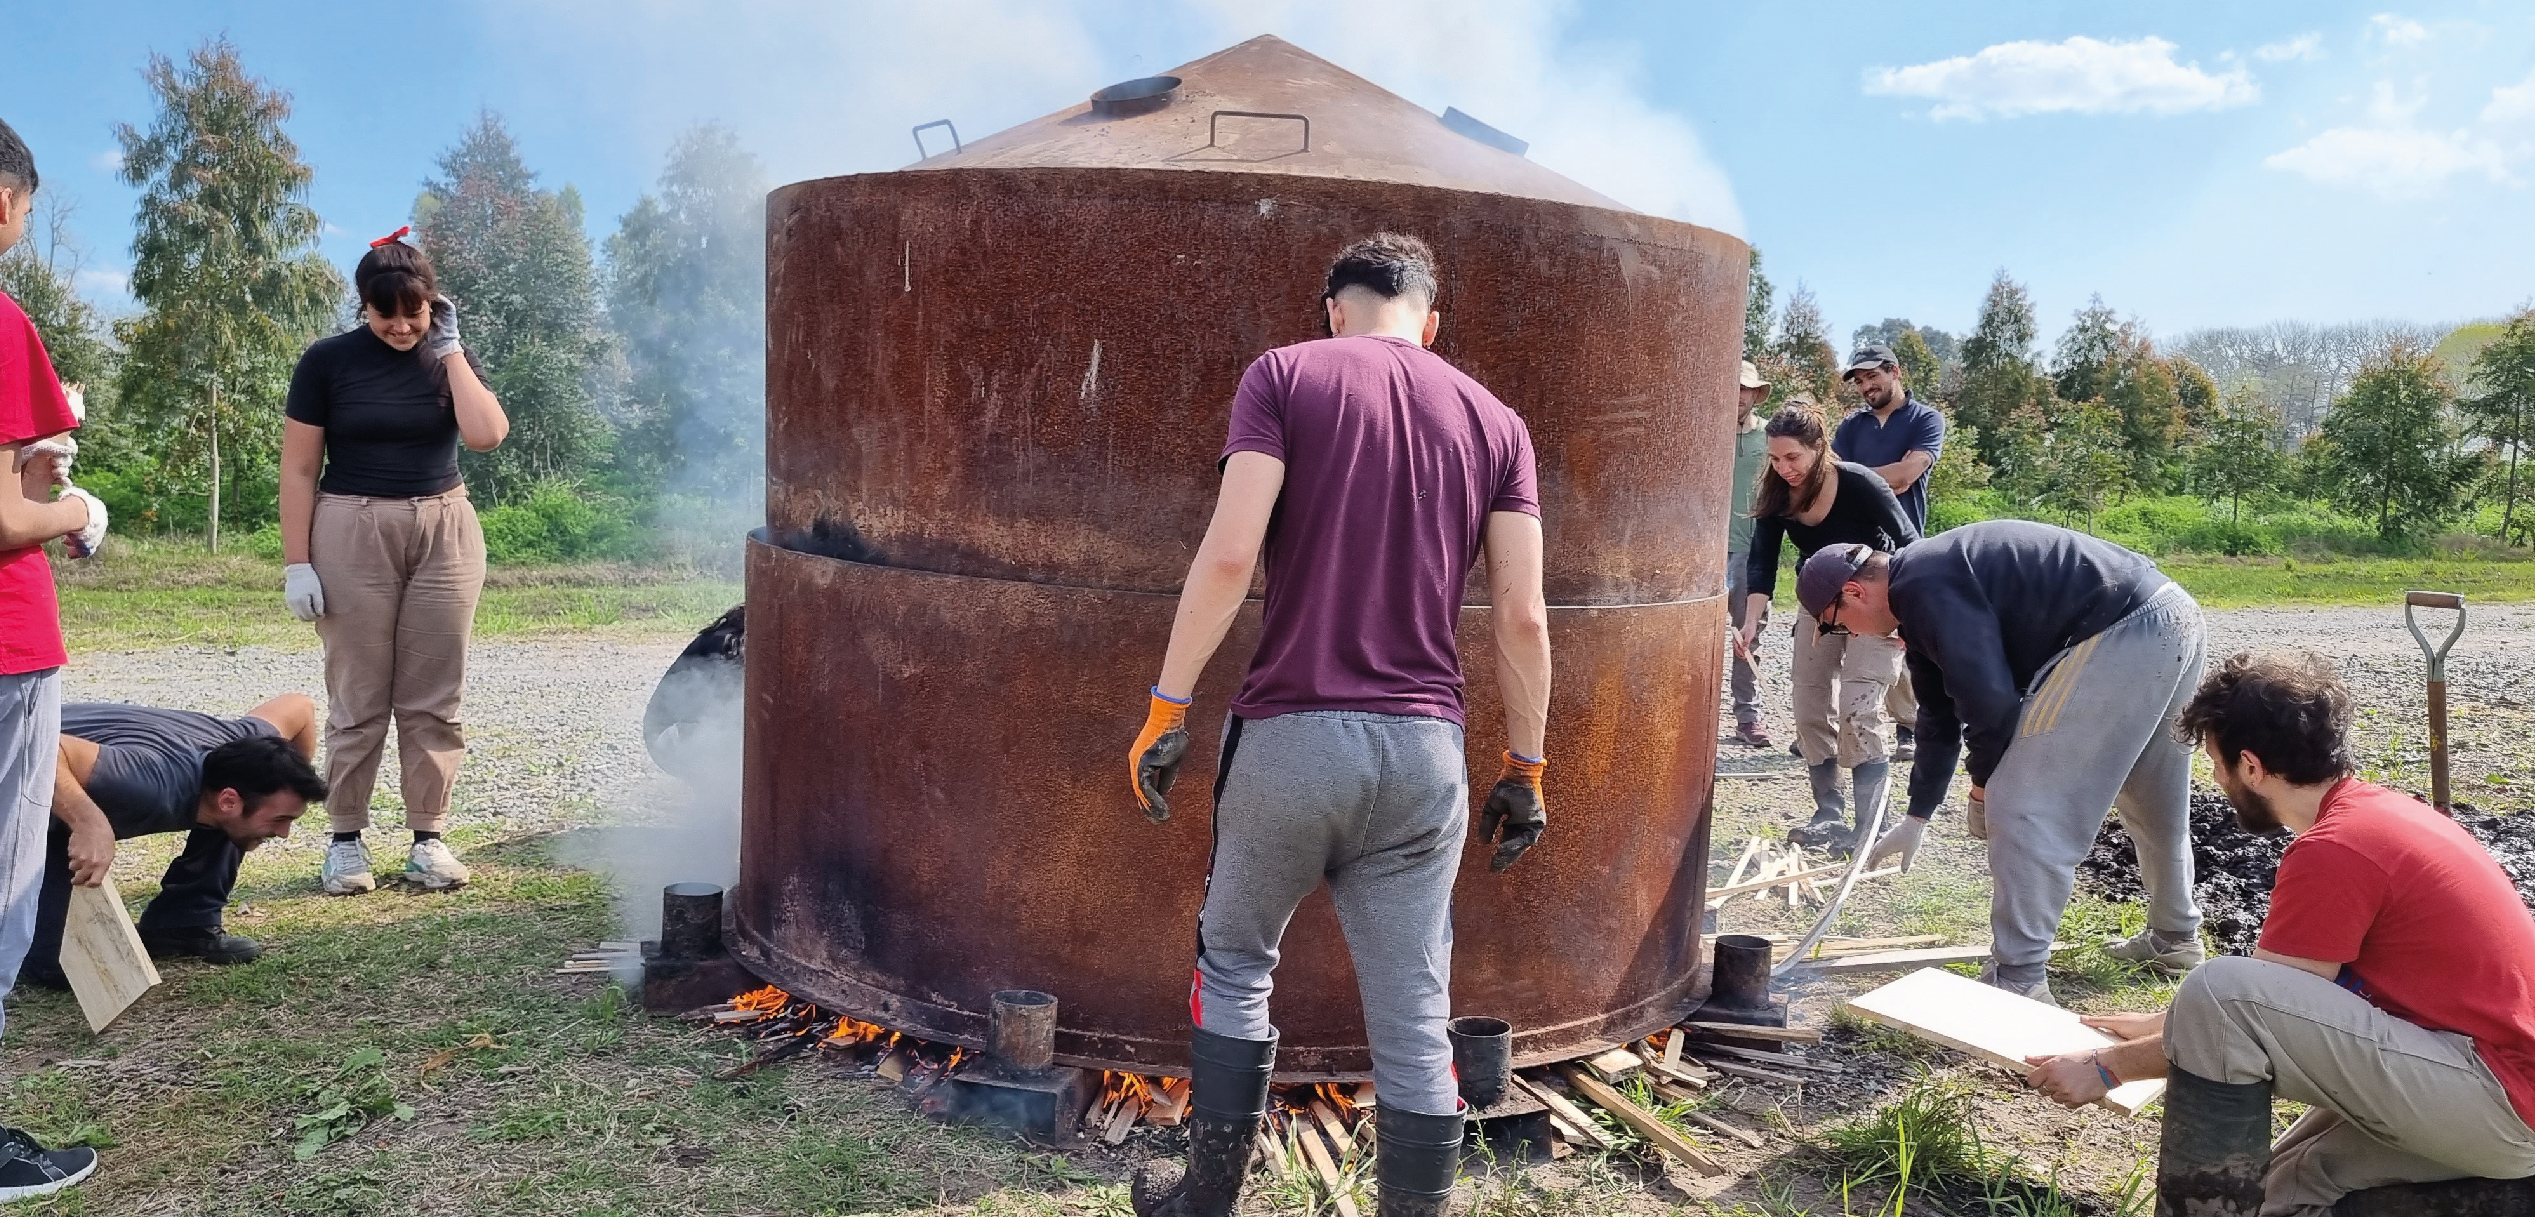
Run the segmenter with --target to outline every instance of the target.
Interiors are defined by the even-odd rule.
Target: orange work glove
[[[1191,742],[1185,722],[1191,699],[1174,700],[1153,689],[1147,720],[1134,742],[1128,756],[1134,797],[1151,822],[1164,823],[1171,813],[1166,798]]]
[[[1484,803],[1481,825],[1482,839],[1489,844],[1497,835],[1500,842],[1489,867],[1494,873],[1503,872],[1542,837],[1548,821],[1541,783],[1545,762],[1540,759],[1531,760],[1505,750],[1503,771]]]

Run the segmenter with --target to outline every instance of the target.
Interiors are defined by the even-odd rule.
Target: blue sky
[[[256,73],[296,97],[290,129],[316,173],[312,201],[329,225],[326,253],[348,265],[366,240],[400,224],[432,162],[482,105],[503,113],[546,184],[579,187],[597,240],[649,185],[675,132],[709,119],[734,127],[781,181],[906,164],[911,124],[942,117],[982,134],[1070,104],[1101,83],[1162,70],[1257,33],[1277,33],[1430,107],[1456,105],[1531,141],[1534,158],[1638,207],[1731,230],[1759,244],[1778,288],[1808,283],[1838,333],[1892,315],[1963,331],[1997,266],[2031,286],[2050,336],[2093,291],[2166,336],[2204,325],[2387,318],[2436,323],[2504,313],[2534,296],[2533,9],[2529,3],[1752,4],[1550,0],[1144,0],[1068,3],[1010,0],[541,3],[476,0],[377,11],[339,3],[17,2],[0,49],[0,112],[35,148],[48,189],[75,201],[92,294],[116,302],[134,195],[114,178],[112,124],[148,120],[144,60],[226,32]]]

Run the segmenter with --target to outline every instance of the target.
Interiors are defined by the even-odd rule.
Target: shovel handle
[[[2467,607],[2465,597],[2459,593],[2414,590],[2405,592],[2405,606],[2447,609],[2462,611]]]

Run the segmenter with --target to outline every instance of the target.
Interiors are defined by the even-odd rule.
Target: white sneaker
[[[408,882],[432,891],[449,890],[464,886],[472,879],[469,869],[458,860],[443,840],[436,838],[417,842],[410,849],[404,877]]]
[[[330,895],[353,895],[373,891],[376,886],[369,854],[364,843],[357,838],[352,840],[331,841],[325,854],[321,875],[323,893]]]

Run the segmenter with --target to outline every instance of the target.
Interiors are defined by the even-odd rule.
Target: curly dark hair
[[[276,736],[257,734],[220,744],[209,752],[202,763],[201,783],[204,794],[216,794],[223,790],[235,790],[241,795],[245,811],[256,811],[271,794],[288,789],[309,803],[323,803],[329,789],[305,758],[286,741]]]
[[[2212,740],[2229,760],[2249,751],[2268,772],[2298,785],[2311,785],[2348,775],[2354,768],[2345,743],[2353,711],[2352,696],[2330,661],[2310,652],[2240,653],[2230,657],[2208,674],[2177,720],[2176,737],[2194,747]]]
[[[1365,287],[1390,300],[1410,294],[1434,303],[1440,290],[1435,258],[1429,247],[1417,237],[1384,231],[1347,245],[1335,258],[1328,271],[1325,298],[1330,299],[1351,286]]]

